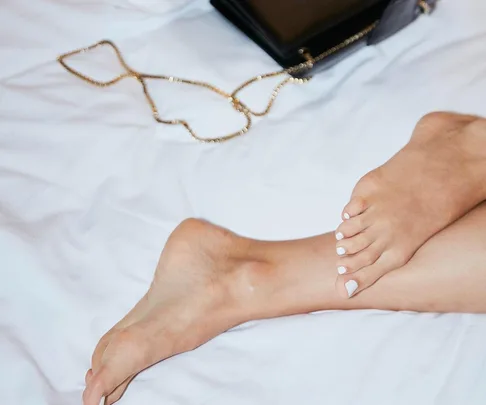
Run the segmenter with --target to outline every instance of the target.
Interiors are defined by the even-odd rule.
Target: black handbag
[[[211,4],[230,21],[263,49],[284,68],[296,67],[303,62],[308,62],[309,69],[293,69],[290,73],[296,76],[305,76],[318,69],[332,65],[363,46],[376,44],[391,36],[414,21],[420,14],[433,12],[438,0],[260,0],[211,0]]]

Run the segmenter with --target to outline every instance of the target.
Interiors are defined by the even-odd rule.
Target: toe
[[[89,369],[86,374],[85,377],[85,384],[88,385],[92,377],[93,373],[92,369]]]
[[[115,389],[111,394],[106,397],[104,405],[111,405],[115,403],[120,400],[123,395],[128,387],[128,386],[135,377],[136,376],[132,376],[129,378]]]
[[[360,271],[353,274],[347,274],[339,276],[337,282],[337,287],[338,291],[343,297],[348,298],[355,296],[360,292],[368,288],[378,281],[382,277],[393,269],[389,264],[387,260],[382,256],[375,263],[360,270]]]
[[[366,213],[364,213],[341,223],[338,227],[335,234],[338,241],[343,239],[352,237],[365,230],[368,226],[368,219]]]
[[[364,231],[358,234],[353,237],[343,239],[338,241],[336,246],[338,255],[353,255],[357,253],[370,246],[374,241],[370,227]]]
[[[364,198],[357,196],[356,197],[352,197],[351,201],[346,205],[342,213],[342,219],[344,220],[348,220],[364,212],[367,208],[367,204]]]
[[[112,403],[123,394],[128,384],[134,376],[144,369],[167,357],[170,353],[165,353],[169,345],[162,336],[157,336],[159,331],[149,322],[142,321],[134,324],[125,329],[119,330],[110,335],[108,342],[101,340],[100,345],[104,350],[96,349],[93,361],[93,374],[83,395],[84,405],[98,405],[104,397]],[[160,342],[160,346],[153,343],[156,341]]]
[[[378,247],[376,241],[358,253],[348,256],[340,257],[337,264],[338,273],[342,275],[354,273],[362,269],[375,263],[380,256],[382,251]]]

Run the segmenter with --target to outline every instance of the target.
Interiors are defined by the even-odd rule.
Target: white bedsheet
[[[486,115],[486,3],[482,0],[442,1],[433,17],[424,17],[393,38],[376,47],[363,50],[305,86],[286,88],[269,118],[257,122],[249,136],[219,146],[194,143],[182,128],[156,125],[136,83],[130,80],[108,89],[94,88],[66,73],[55,61],[57,54],[107,38],[114,39],[135,69],[208,80],[230,90],[255,73],[275,70],[275,62],[229,25],[203,0],[98,0],[2,0],[0,19],[0,405],[78,405],[93,348],[101,335],[125,314],[147,289],[162,247],[171,230],[185,217],[203,217],[247,236],[269,239],[296,238],[334,229],[356,179],[394,154],[407,140],[416,121],[428,111],[445,109]],[[119,404],[230,404],[445,405],[486,404],[486,316],[397,313],[374,311],[340,312],[336,311],[251,323],[224,334],[195,351],[168,360],[139,375]],[[240,118],[208,95],[159,84],[153,87],[163,115],[190,118],[200,133],[212,137],[240,125]],[[106,77],[119,68],[98,54],[80,57],[72,63]],[[269,90],[262,85],[249,95],[256,104]]]

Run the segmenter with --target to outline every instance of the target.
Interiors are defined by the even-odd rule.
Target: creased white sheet
[[[295,238],[332,230],[357,178],[383,162],[405,144],[417,120],[427,112],[444,109],[486,115],[486,4],[483,0],[442,1],[433,17],[424,17],[385,43],[361,51],[305,86],[286,88],[269,118],[257,121],[249,136],[219,146],[194,143],[183,129],[155,124],[136,82],[127,81],[108,89],[94,88],[66,73],[54,60],[58,54],[107,38],[115,40],[134,69],[202,79],[231,90],[253,74],[274,70],[277,66],[262,51],[224,21],[205,1],[102,0],[98,1],[4,0],[0,9],[0,399],[2,405],[78,405],[91,353],[100,336],[126,313],[148,288],[161,248],[172,229],[185,217],[203,217],[248,236],[270,239]],[[168,360],[139,375],[120,404],[220,404],[447,405],[486,404],[486,316],[446,315],[358,311],[321,313],[247,324],[223,335],[195,351]],[[213,136],[239,125],[239,117],[208,95],[179,88],[151,84],[163,115],[188,118],[202,135]],[[71,61],[101,76],[118,72],[118,66],[99,52]],[[269,93],[267,86],[255,87],[245,98],[257,107]]]

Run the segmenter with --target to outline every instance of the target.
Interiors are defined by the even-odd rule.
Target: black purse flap
[[[281,66],[288,67],[302,62],[302,56],[297,52],[302,48],[308,48],[312,54],[316,55],[353,35],[380,18],[390,0],[267,0],[211,0],[212,5],[248,36],[269,53]]]
[[[341,59],[349,53],[367,44],[370,37],[370,43],[378,43],[413,21],[421,12],[421,5],[433,8],[436,0],[419,1],[415,0],[211,0],[213,6],[285,68],[297,65],[305,61],[300,50],[305,49],[314,57],[321,54],[352,37],[359,37],[346,49],[342,48],[338,54],[326,59],[326,65]],[[371,32],[370,27],[376,27],[376,32]],[[359,35],[365,31],[367,35]]]

